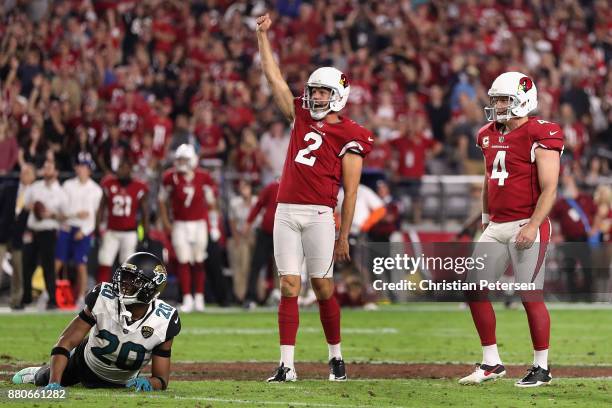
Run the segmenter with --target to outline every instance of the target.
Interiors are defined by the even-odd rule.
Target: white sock
[[[544,350],[534,350],[534,357],[533,364],[534,366],[538,366],[546,370],[548,370],[548,349]]]
[[[281,358],[280,363],[284,364],[285,367],[288,367],[294,369],[294,354],[295,346],[291,345],[282,345],[280,346]]]
[[[491,345],[482,347],[483,353],[482,363],[487,365],[491,365],[493,366],[498,364],[502,364],[502,362],[498,352],[497,344]]]
[[[328,344],[328,359],[330,360],[333,358],[342,359],[341,348],[340,343],[334,345]]]

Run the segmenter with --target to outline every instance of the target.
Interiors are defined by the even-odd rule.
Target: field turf
[[[69,398],[62,406],[200,406],[331,406],[476,406],[523,407],[529,405],[562,407],[567,406],[610,406],[612,402],[612,381],[608,378],[555,378],[553,385],[536,389],[518,389],[512,385],[515,378],[504,379],[492,384],[474,387],[460,387],[454,379],[381,379],[355,380],[344,383],[332,383],[322,380],[304,380],[289,384],[266,384],[261,381],[172,381],[168,392],[139,395],[125,391],[88,390],[81,387],[69,387]],[[480,346],[468,311],[460,309],[457,304],[415,304],[396,307],[386,307],[374,312],[344,310],[343,315],[343,350],[350,374],[350,362],[439,363],[473,363],[480,360]],[[182,315],[182,331],[175,341],[172,361],[182,362],[269,362],[271,372],[278,358],[276,315],[273,310],[247,312],[212,309],[210,313]],[[612,309],[555,307],[551,307],[552,332],[550,358],[554,376],[556,366],[612,366],[612,350],[609,346],[612,335]],[[71,314],[13,314],[0,315],[0,364],[3,368],[0,385],[0,404],[6,401],[6,390],[17,388],[8,382],[12,366],[37,365],[47,360],[49,351],[61,331],[71,318]],[[498,341],[502,358],[506,364],[530,364],[532,356],[531,344],[525,315],[521,307],[516,310],[497,309]],[[327,359],[327,351],[316,310],[301,312],[296,354],[298,374],[300,361],[320,362],[322,366]],[[58,404],[42,401],[28,401],[21,404],[39,407]]]

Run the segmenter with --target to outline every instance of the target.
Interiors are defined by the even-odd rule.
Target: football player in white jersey
[[[50,364],[39,367],[24,368],[13,376],[13,384],[31,383],[53,390],[79,383],[88,388],[113,387],[126,387],[141,391],[166,390],[169,381],[171,349],[174,337],[179,333],[181,325],[177,309],[158,299],[167,282],[167,272],[162,262],[151,253],[139,252],[130,256],[115,272],[111,283],[103,282],[86,295],[84,308],[65,329],[51,352]],[[138,376],[139,372],[152,359],[152,375],[148,377]]]

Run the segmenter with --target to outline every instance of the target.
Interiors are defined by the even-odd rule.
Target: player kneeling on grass
[[[126,387],[141,391],[166,390],[169,381],[171,348],[173,339],[180,332],[180,320],[176,309],[157,298],[167,284],[167,272],[161,261],[151,253],[139,252],[130,256],[115,272],[111,283],[102,282],[88,293],[85,300],[86,306],[64,331],[52,351],[50,364],[39,367],[28,367],[13,375],[13,384],[31,383],[53,390],[80,383],[89,388],[103,388]],[[139,372],[152,358],[152,377],[138,377]]]

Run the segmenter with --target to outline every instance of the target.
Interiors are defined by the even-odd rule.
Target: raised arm
[[[257,38],[261,61],[263,71],[270,86],[277,105],[288,121],[293,122],[295,115],[293,100],[293,96],[288,85],[282,75],[280,69],[273,56],[271,46],[267,34],[272,22],[268,14],[265,14],[257,19]]]

